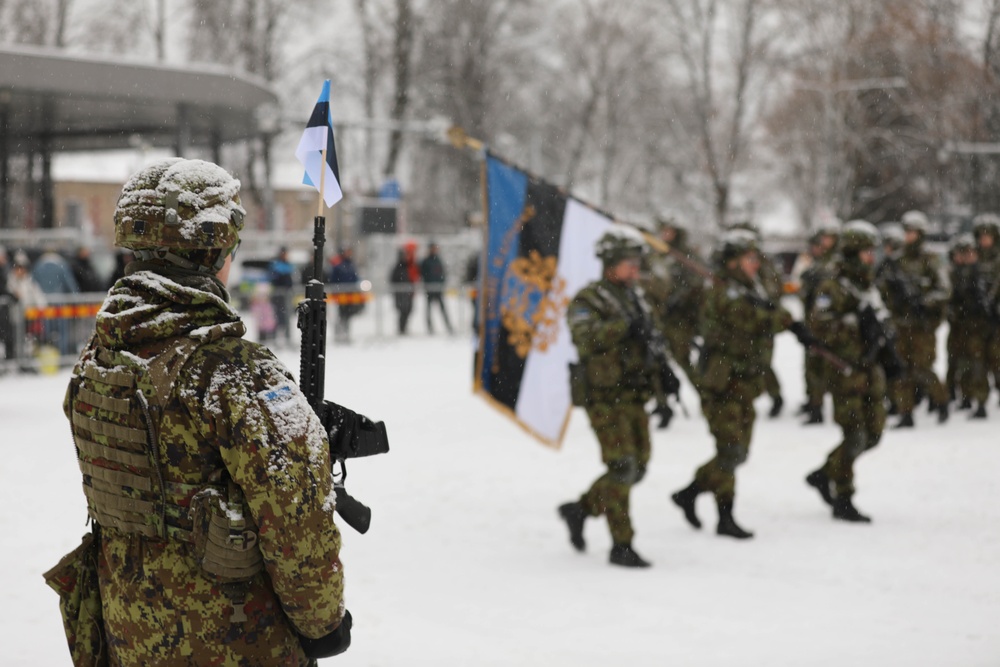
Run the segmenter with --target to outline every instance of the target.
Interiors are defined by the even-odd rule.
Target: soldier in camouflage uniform
[[[803,303],[803,312],[808,314],[811,310],[818,285],[835,273],[836,248],[839,226],[830,224],[822,227],[814,233],[810,241],[809,257],[808,264],[793,271],[793,275],[798,275],[798,294]],[[806,416],[805,424],[818,424],[823,422],[823,400],[829,389],[830,375],[834,370],[822,356],[807,348],[805,352],[804,367],[806,401],[801,410]]]
[[[834,404],[834,421],[842,428],[843,440],[831,453],[822,467],[806,476],[807,483],[817,489],[825,502],[831,506],[834,518],[851,522],[869,522],[870,518],[860,513],[853,505],[854,485],[854,463],[860,454],[876,446],[881,438],[886,418],[886,373],[882,364],[882,337],[872,336],[866,329],[865,320],[889,326],[890,316],[873,281],[878,231],[869,223],[858,220],[847,223],[840,239],[841,259],[837,276],[826,280],[818,287],[809,320],[810,328],[828,348],[851,365],[851,373],[835,373],[832,377],[831,391]]]
[[[95,523],[104,648],[111,665],[309,665],[316,658],[344,651],[350,642],[351,616],[344,609],[340,537],[333,515],[335,499],[326,432],[286,368],[265,348],[242,338],[246,328],[231,305],[225,285],[245,215],[238,198],[239,182],[213,163],[173,158],[140,170],[125,184],[115,212],[115,244],[135,251],[136,259],[113,287],[96,320],[96,333],[75,368],[63,406],[72,426],[90,518]]]
[[[971,408],[974,400],[977,407],[970,417],[983,420],[987,417],[986,406],[989,390],[986,353],[990,330],[989,308],[985,278],[979,267],[975,240],[971,234],[962,234],[956,238],[951,247],[952,268],[951,277],[952,291],[948,309],[949,332],[947,346],[949,357],[949,374],[954,386],[962,395],[961,409]]]
[[[991,308],[989,315],[991,322],[990,332],[987,338],[987,366],[995,387],[1000,388],[1000,334],[997,329],[998,303],[1000,296],[1000,216],[993,213],[985,213],[976,216],[973,222],[973,231],[977,245],[978,263],[987,294],[987,301]]]
[[[692,384],[697,384],[696,370],[691,361],[691,354],[697,332],[698,315],[704,292],[704,279],[669,253],[651,253],[648,260],[648,278],[644,285],[648,300],[663,326],[663,332],[673,359],[677,361]],[[676,252],[696,261],[700,261],[695,252],[688,244],[688,231],[674,219],[660,219],[657,224],[661,239]]]
[[[760,263],[756,238],[743,229],[727,232],[717,256],[722,267],[718,280],[707,293],[701,312],[700,327],[704,342],[701,361],[700,389],[702,409],[716,443],[716,456],[697,470],[690,485],[672,495],[672,500],[683,510],[688,523],[700,529],[701,523],[695,512],[696,497],[703,492],[712,492],[717,502],[719,517],[716,534],[742,539],[750,538],[754,535],[740,527],[733,518],[736,468],[747,459],[756,414],[752,401],[765,391],[764,374],[774,335],[792,325],[792,316],[773,301],[758,279]]]
[[[769,299],[774,303],[779,303],[784,293],[784,280],[781,272],[774,260],[762,250],[763,236],[759,228],[751,222],[743,221],[731,225],[730,230],[745,230],[751,232],[755,239],[760,265],[758,279]],[[768,414],[771,418],[777,417],[781,412],[784,402],[779,381],[772,365],[773,351],[773,338],[765,342],[765,350],[766,364],[763,370],[764,376],[765,390],[772,401],[772,406]]]
[[[629,514],[629,499],[631,488],[644,477],[650,456],[649,418],[644,405],[652,395],[654,384],[653,371],[647,363],[648,320],[643,311],[648,308],[637,282],[645,246],[641,238],[622,229],[606,233],[598,241],[596,249],[604,268],[603,278],[584,287],[574,298],[567,309],[568,323],[585,381],[581,391],[586,412],[601,448],[602,458],[607,470],[578,501],[563,504],[558,511],[569,527],[571,544],[578,550],[584,550],[583,525],[587,517],[605,514],[614,544],[610,554],[610,563],[628,567],[646,567],[650,565],[631,547],[634,534]]]
[[[919,389],[930,400],[932,409],[938,413],[938,421],[943,423],[948,417],[948,395],[945,386],[932,370],[937,350],[936,331],[942,320],[950,292],[949,285],[938,258],[923,249],[923,240],[928,228],[927,216],[918,211],[910,211],[903,215],[902,224],[905,234],[905,245],[898,261],[887,266],[882,276],[883,283],[879,285],[893,318],[893,323],[898,335],[898,352],[907,370],[891,386],[892,400],[901,415],[896,427],[913,427],[913,413]]]

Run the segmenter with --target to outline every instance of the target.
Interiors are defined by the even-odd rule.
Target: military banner
[[[599,277],[602,267],[594,252],[594,244],[612,223],[612,219],[554,187],[487,153],[485,164],[485,193],[486,221],[484,259],[480,290],[482,315],[474,390],[544,443],[557,448],[562,442],[571,409],[568,364],[577,359],[564,315],[570,299],[584,286]]]

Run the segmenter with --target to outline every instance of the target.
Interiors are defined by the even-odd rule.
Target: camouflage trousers
[[[911,413],[915,407],[917,390],[922,390],[932,402],[940,405],[948,401],[947,389],[933,371],[933,366],[936,355],[936,337],[934,329],[923,325],[915,325],[899,323],[897,327],[897,351],[905,367],[904,373],[893,382],[891,396],[900,413]]]
[[[691,318],[678,318],[674,320],[663,330],[671,355],[692,383],[697,384],[697,372],[691,361],[691,353],[693,346],[693,340],[696,334],[697,315]]]
[[[806,348],[804,363],[806,401],[809,406],[822,406],[825,395],[829,392],[830,378],[832,370],[830,365],[824,358]]]
[[[602,459],[608,471],[595,481],[581,499],[581,503],[590,516],[605,515],[614,544],[626,544],[631,542],[634,534],[629,513],[629,499],[631,488],[643,478],[650,456],[649,418],[642,402],[621,402],[588,405],[586,409],[590,422],[601,448]]]
[[[881,366],[866,370],[857,370],[848,376],[838,373],[831,375],[834,410],[834,420],[842,429],[842,442],[829,454],[823,469],[834,484],[838,496],[851,496],[854,492],[854,463],[861,454],[877,445],[883,432],[887,414],[885,405],[886,381]]]
[[[974,319],[968,319],[952,323],[948,338],[947,346],[949,357],[949,387],[958,390],[963,397],[979,402],[986,402],[989,392],[988,365],[988,323]]]
[[[993,386],[1000,389],[1000,335],[995,328],[991,332],[987,337],[987,364],[989,373],[993,379]]]
[[[778,398],[781,394],[781,389],[779,381],[773,368],[772,362],[774,347],[774,342],[773,337],[769,337],[766,344],[764,375],[764,384],[766,393],[772,398]]]
[[[716,455],[695,472],[695,482],[701,488],[712,492],[718,501],[732,501],[735,495],[735,469],[747,460],[756,415],[752,400],[758,395],[759,382],[747,383],[738,380],[730,383],[725,392],[702,392],[702,409],[716,443]]]

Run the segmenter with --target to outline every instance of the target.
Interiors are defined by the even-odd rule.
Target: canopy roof
[[[12,154],[30,150],[37,141],[50,140],[48,148],[53,151],[116,149],[137,144],[181,148],[188,146],[215,146],[247,138],[257,133],[257,108],[277,104],[277,95],[263,80],[215,66],[181,67],[103,59],[53,49],[0,46],[0,123],[5,111],[7,148]]]

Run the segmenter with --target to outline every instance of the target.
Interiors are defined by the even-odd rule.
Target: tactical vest
[[[263,566],[255,529],[244,517],[242,491],[228,479],[220,485],[194,485],[164,480],[158,442],[161,418],[179,373],[199,346],[224,334],[222,326],[206,338],[181,337],[164,342],[146,359],[135,354],[101,347],[93,340],[77,364],[70,385],[71,424],[90,518],[104,528],[156,541],[175,540],[193,545],[193,554],[204,571],[223,584],[249,581]]]

